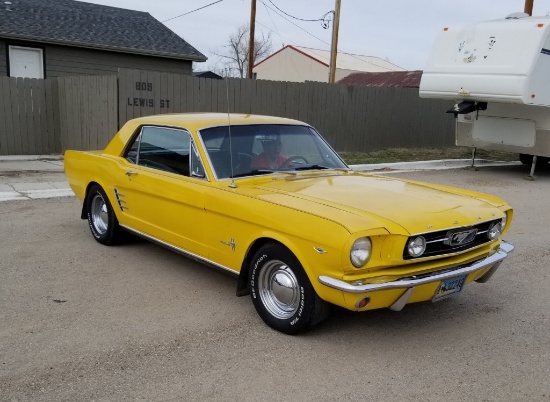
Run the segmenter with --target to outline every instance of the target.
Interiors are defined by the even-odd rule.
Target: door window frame
[[[138,128],[133,138],[129,143],[124,153],[124,158],[129,162],[137,166],[148,167],[160,171],[164,171],[161,169],[157,169],[154,167],[140,164],[141,147],[143,134],[145,129],[150,128],[175,131],[188,136],[189,142],[189,151],[188,160],[189,174],[179,173],[173,173],[185,177],[190,177],[203,180],[208,180],[204,163],[199,153],[192,135],[189,131],[183,128],[166,126],[148,125],[143,125]],[[128,155],[132,150],[136,152],[135,160],[128,156]],[[198,161],[201,168],[197,170],[194,164]],[[137,141],[137,149],[133,149],[136,143]]]

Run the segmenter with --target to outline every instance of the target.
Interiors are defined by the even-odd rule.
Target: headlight
[[[502,221],[498,221],[500,222],[494,222],[489,228],[488,233],[487,231],[487,236],[489,240],[493,240],[499,237],[502,231]]]
[[[354,267],[360,268],[366,264],[370,258],[372,249],[372,245],[371,241],[369,237],[364,237],[356,240],[353,244],[350,251],[350,259]]]
[[[414,257],[418,257],[420,256],[425,252],[426,248],[426,241],[424,237],[423,236],[419,236],[408,241],[407,250],[410,256]]]
[[[501,220],[501,232],[506,227],[507,219],[507,215],[506,212],[504,216]]]

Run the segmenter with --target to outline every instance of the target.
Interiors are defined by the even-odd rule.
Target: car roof
[[[301,121],[279,117],[247,114],[205,113],[182,113],[178,114],[168,114],[145,116],[127,121],[114,138],[109,143],[103,152],[104,154],[115,155],[121,155],[125,146],[139,127],[145,125],[153,125],[183,128],[188,130],[195,131],[207,128],[221,126],[228,126],[228,117],[231,125],[268,124],[307,125]]]
[[[138,125],[149,124],[175,126],[183,127],[196,130],[200,128],[224,125],[228,125],[228,121],[232,125],[257,124],[278,124],[305,125],[302,121],[279,117],[248,114],[209,113],[181,113],[179,114],[167,114],[147,116],[131,120],[133,123]]]

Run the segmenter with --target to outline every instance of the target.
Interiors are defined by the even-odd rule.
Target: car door
[[[203,165],[197,152],[190,133],[185,130],[165,127],[143,126],[126,151],[124,164],[126,169],[124,177],[119,178],[115,191],[118,203],[130,227],[144,235],[200,256],[206,256],[204,223],[205,217],[204,203],[206,188],[209,183],[205,175]]]

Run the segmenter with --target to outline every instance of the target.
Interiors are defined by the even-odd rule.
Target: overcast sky
[[[408,70],[423,69],[436,36],[440,30],[447,26],[502,18],[511,13],[524,11],[525,0],[482,0],[476,1],[436,0],[341,0],[341,11],[338,50],[348,53],[381,57]],[[256,30],[257,34],[272,32],[272,50],[276,51],[286,45],[294,45],[326,50],[330,49],[332,29],[323,29],[321,22],[306,22],[297,20],[285,15],[275,7],[290,15],[303,19],[318,19],[335,8],[335,0],[257,0]],[[251,0],[223,0],[205,8],[165,22],[166,26],[208,57],[208,61],[197,65],[196,70],[206,70],[217,64],[221,67],[219,59],[214,53],[223,53],[229,36],[235,32],[237,26],[250,23]],[[212,3],[217,0],[176,1],[172,0],[88,0],[87,2],[148,12],[160,22]],[[546,15],[550,10],[550,0],[534,0],[533,15]]]

